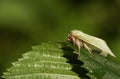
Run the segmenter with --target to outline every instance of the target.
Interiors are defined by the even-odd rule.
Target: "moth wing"
[[[78,32],[74,35],[88,44],[92,45],[93,47],[97,48],[102,51],[101,54],[103,55],[107,55],[108,54],[114,57],[116,56],[112,53],[112,52],[108,46],[105,41],[99,38],[86,34],[80,31]]]

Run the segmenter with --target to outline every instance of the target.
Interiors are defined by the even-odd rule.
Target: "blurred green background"
[[[117,57],[114,59],[118,62],[120,62],[120,11],[120,0],[0,0],[0,73],[2,76],[2,72],[6,70],[6,68],[10,67],[11,66],[11,62],[18,60],[16,59],[22,57],[22,54],[30,50],[31,50],[31,46],[37,45],[41,43],[42,42],[66,41],[66,37],[69,32],[73,29],[78,29],[89,34],[105,39],[111,49]]]

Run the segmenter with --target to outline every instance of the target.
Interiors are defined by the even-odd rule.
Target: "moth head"
[[[71,43],[75,42],[75,37],[73,35],[69,34],[68,33],[67,40],[67,41]]]

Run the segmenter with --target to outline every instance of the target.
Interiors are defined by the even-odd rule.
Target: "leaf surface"
[[[17,59],[19,60],[11,64],[14,66],[6,70],[8,71],[4,73],[3,77],[7,79],[80,79],[76,73],[71,70],[72,68],[72,67],[68,62],[67,64],[67,60],[64,56],[63,58],[63,50],[61,49],[61,45],[59,44],[54,43],[52,44],[46,43],[42,43],[42,45],[33,46],[32,49],[33,50],[28,52],[24,54],[23,53],[23,58]]]

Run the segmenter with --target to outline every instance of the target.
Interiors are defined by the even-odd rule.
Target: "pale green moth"
[[[79,52],[80,54],[80,48],[83,47],[87,49],[91,55],[93,55],[91,51],[94,50],[100,52],[100,54],[106,57],[108,54],[114,57],[116,57],[112,52],[104,40],[101,39],[87,34],[82,32],[83,31],[77,30],[73,30],[68,34],[67,41],[71,42],[76,46],[77,46]]]

